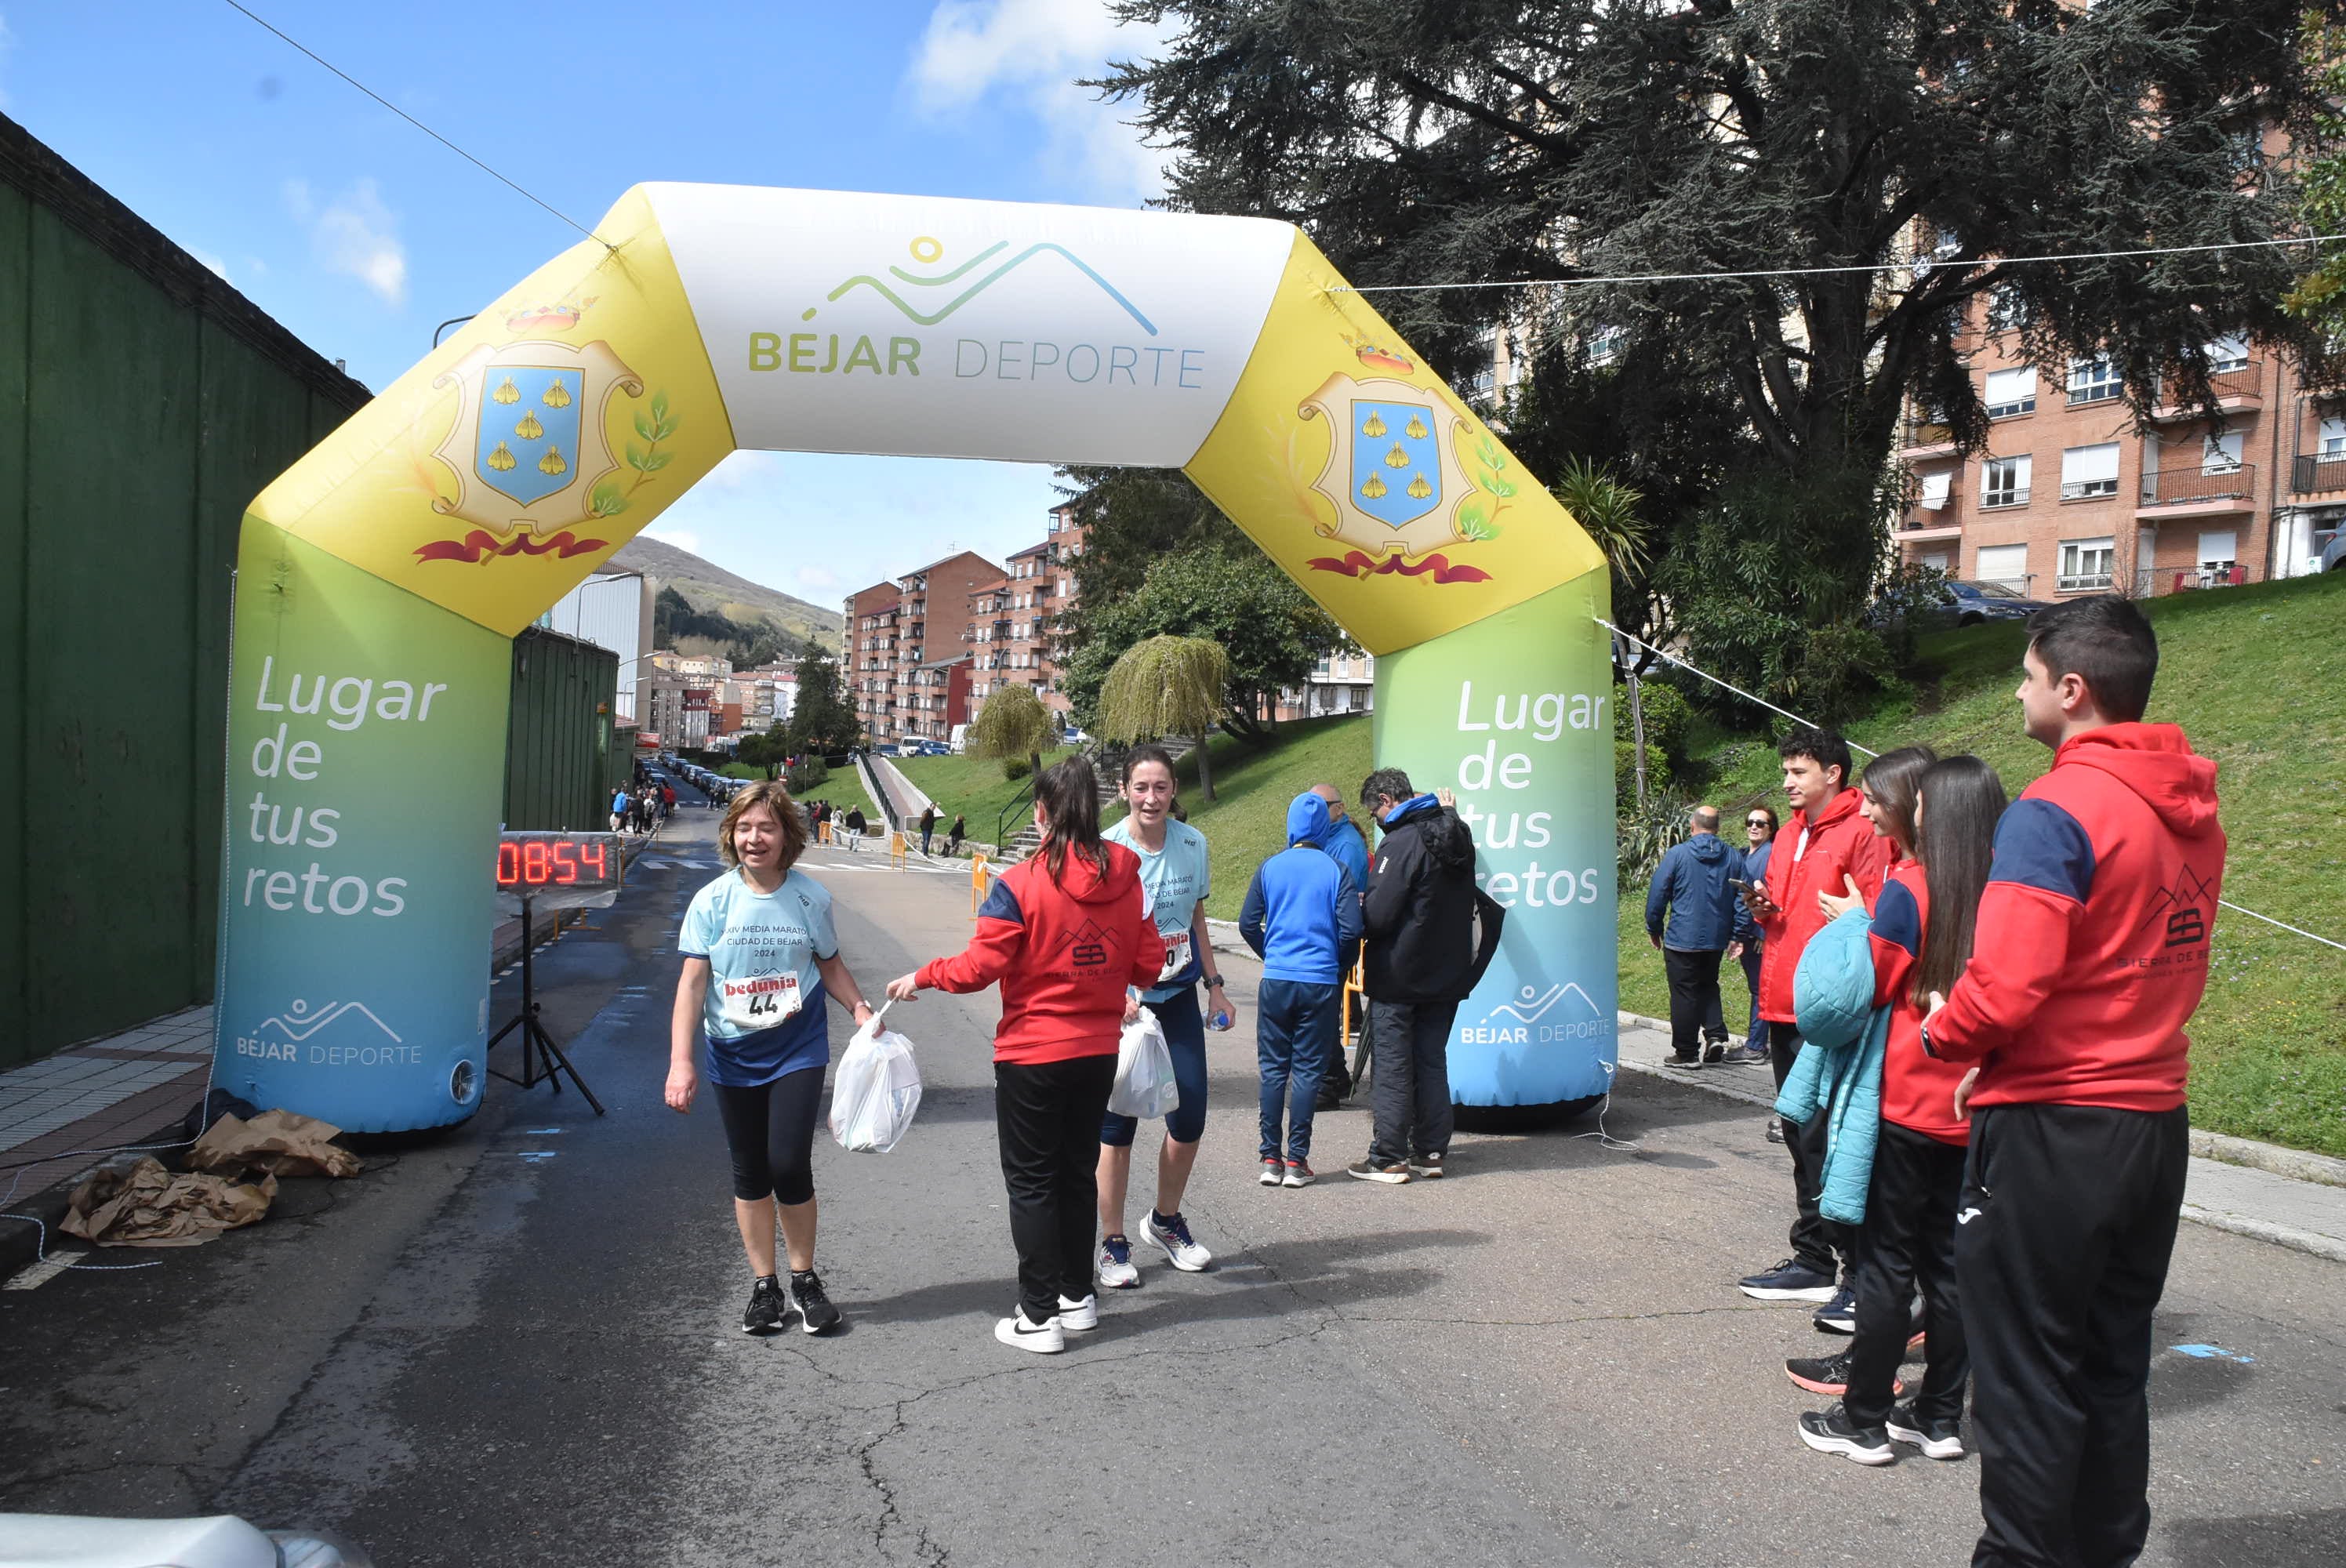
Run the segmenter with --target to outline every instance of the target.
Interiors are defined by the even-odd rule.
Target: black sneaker
[[[1824,1303],[1833,1299],[1838,1287],[1834,1274],[1811,1268],[1790,1257],[1767,1270],[1741,1279],[1738,1286],[1747,1296],[1761,1300],[1794,1300]]]
[[[1705,1049],[1702,1059],[1706,1064],[1723,1064],[1726,1059],[1726,1045],[1724,1042],[1712,1042]]]
[[[1850,1421],[1843,1406],[1837,1403],[1826,1411],[1803,1413],[1799,1419],[1798,1429],[1802,1441],[1818,1451],[1841,1455],[1862,1464],[1879,1466],[1893,1463],[1897,1457],[1885,1427],[1858,1428]]]
[[[788,1310],[778,1279],[771,1276],[759,1278],[754,1283],[751,1296],[743,1315],[741,1331],[750,1334],[770,1333],[779,1329]]]
[[[1838,1399],[1845,1396],[1851,1359],[1847,1351],[1834,1356],[1822,1358],[1790,1358],[1785,1364],[1788,1377],[1798,1386],[1810,1392]],[[1893,1376],[1892,1394],[1893,1398],[1902,1396],[1908,1390],[1903,1379]]]
[[[1856,1325],[1853,1288],[1844,1283],[1827,1304],[1820,1308],[1811,1317],[1817,1330],[1849,1335],[1854,1335]]]
[[[1392,1185],[1404,1184],[1412,1179],[1412,1171],[1405,1162],[1386,1162],[1369,1157],[1347,1166],[1347,1174],[1358,1179]]]
[[[813,1270],[795,1271],[790,1276],[790,1289],[791,1304],[801,1317],[802,1332],[815,1334],[834,1327],[842,1321],[842,1314],[830,1300],[817,1274]]]
[[[1701,1057],[1698,1054],[1681,1056],[1674,1054],[1664,1059],[1662,1064],[1663,1067],[1687,1071],[1698,1070],[1703,1064]]]
[[[1943,1461],[1963,1459],[1966,1451],[1961,1440],[1959,1421],[1942,1420],[1924,1422],[1917,1418],[1911,1404],[1895,1405],[1887,1419],[1885,1430],[1890,1439],[1918,1448],[1927,1457]]]

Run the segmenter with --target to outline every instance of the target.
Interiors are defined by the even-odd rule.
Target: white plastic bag
[[[1107,1106],[1110,1113],[1144,1119],[1163,1118],[1178,1107],[1179,1101],[1169,1051],[1155,1014],[1144,1007],[1136,1021],[1122,1029],[1117,1072]]]
[[[921,1080],[909,1041],[896,1033],[881,1029],[881,1016],[876,1014],[851,1041],[837,1067],[831,1115],[831,1130],[838,1144],[851,1151],[890,1152],[912,1125],[922,1094]]]

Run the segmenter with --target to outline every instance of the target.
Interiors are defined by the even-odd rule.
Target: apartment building
[[[895,581],[882,581],[850,596],[844,603],[841,673],[846,694],[866,737],[886,737],[893,734],[894,684],[902,592]]]
[[[1374,656],[1357,650],[1350,653],[1339,652],[1321,656],[1301,687],[1283,689],[1275,708],[1275,717],[1280,722],[1373,711]]]
[[[981,704],[989,693],[1005,683],[1032,687],[1046,707],[1064,717],[1070,702],[1060,689],[1056,644],[1076,600],[1073,562],[1081,552],[1084,529],[1074,521],[1071,505],[1052,509],[1046,539],[1009,555],[1003,577],[975,586],[969,597],[964,636],[974,655],[971,692],[973,705]]]

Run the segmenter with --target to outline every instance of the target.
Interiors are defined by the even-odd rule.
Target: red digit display
[[[530,885],[542,885],[547,879],[548,846],[542,840],[530,840],[523,846],[523,880]]]
[[[607,874],[607,864],[605,847],[600,841],[593,841],[580,846],[580,858],[583,863],[591,868],[593,874],[597,881],[603,880]]]
[[[498,852],[497,881],[500,887],[515,885],[518,881],[520,874],[520,846],[509,841],[500,842]]]
[[[555,864],[554,881],[566,885],[578,881],[577,845],[569,840],[557,840],[550,847]]]
[[[613,902],[624,866],[614,835],[516,830],[502,835],[497,852],[496,884],[511,907],[526,897],[542,907],[599,907]]]

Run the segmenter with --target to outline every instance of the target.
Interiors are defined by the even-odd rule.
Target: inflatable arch
[[[1454,787],[1475,830],[1483,883],[1512,910],[1499,958],[1460,1013],[1449,1056],[1454,1097],[1467,1106],[1545,1106],[1603,1094],[1615,1060],[1616,912],[1612,746],[1605,560],[1574,522],[1290,224],[1260,219],[800,190],[658,184],[628,191],[597,230],[493,304],[266,489],[243,522],[236,596],[216,1053],[219,1085],[361,1131],[456,1122],[477,1107],[489,1025],[488,952],[512,638],[737,447],[1179,467],[1378,658],[1373,752],[1424,788]]]

